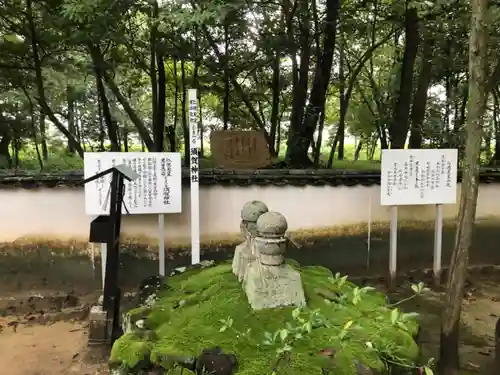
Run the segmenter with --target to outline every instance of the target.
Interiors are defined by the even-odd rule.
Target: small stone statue
[[[259,217],[256,224],[257,235],[253,240],[253,251],[256,259],[248,266],[244,282],[244,288],[252,308],[256,310],[284,306],[304,306],[306,303],[300,275],[297,271],[285,263],[285,254],[289,241],[285,235],[288,226],[285,218],[282,214],[275,212],[266,212]]]
[[[243,207],[241,213],[241,221],[240,226],[241,232],[245,239],[244,242],[236,247],[232,265],[233,272],[238,278],[240,282],[244,280],[245,274],[248,266],[255,258],[255,257],[251,250],[251,244],[256,234],[256,222],[261,215],[268,212],[268,208],[263,202],[254,200],[246,203]]]

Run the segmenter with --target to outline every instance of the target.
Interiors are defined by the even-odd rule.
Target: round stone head
[[[265,213],[269,211],[267,206],[261,201],[254,200],[254,201],[246,202],[241,211],[241,218],[242,222],[240,227],[246,236],[248,231],[249,232],[254,235],[256,235],[256,223],[260,216]]]
[[[271,211],[263,214],[259,217],[256,224],[256,228],[259,236],[262,237],[274,238],[283,237],[288,229],[288,225],[285,217],[280,213]]]

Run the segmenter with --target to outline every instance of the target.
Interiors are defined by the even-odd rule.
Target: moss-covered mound
[[[168,286],[158,294],[158,298],[153,306],[136,308],[128,313],[132,329],[115,342],[109,362],[131,373],[137,373],[142,363],[151,362],[166,367],[171,366],[163,361],[174,356],[197,356],[203,349],[218,346],[225,352],[236,354],[239,364],[237,375],[270,375],[275,368],[278,374],[322,374],[322,368],[332,368],[331,373],[337,375],[356,374],[356,366],[364,365],[379,373],[384,373],[387,367],[394,363],[412,367],[418,355],[418,347],[414,340],[418,328],[415,318],[387,305],[386,297],[371,288],[360,288],[322,267],[296,267],[301,274],[308,306],[302,309],[287,308],[253,311],[248,304],[243,288],[232,273],[230,264],[221,264],[210,268],[187,271],[168,280]],[[167,374],[176,374],[181,372],[175,369]]]

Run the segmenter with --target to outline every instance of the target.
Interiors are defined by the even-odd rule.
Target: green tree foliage
[[[23,166],[23,159],[34,157],[41,168],[51,165],[51,155],[61,150],[77,158],[86,150],[183,150],[188,131],[185,93],[188,88],[198,88],[201,117],[200,126],[206,142],[212,129],[251,129],[264,131],[271,154],[282,156],[289,167],[334,166],[337,158],[377,158],[379,148],[463,147],[468,98],[468,40],[470,13],[468,2],[399,0],[395,1],[282,0],[230,1],[185,0],[151,1],[113,0],[42,0],[0,0],[0,165],[7,167]],[[488,13],[489,73],[486,124],[482,139],[482,161],[494,164],[500,160],[500,128],[498,124],[498,87],[500,67],[496,45],[500,35],[495,23],[499,16],[497,4],[492,3]]]

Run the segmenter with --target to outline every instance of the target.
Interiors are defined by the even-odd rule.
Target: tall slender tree
[[[459,375],[459,331],[462,300],[467,272],[469,252],[476,211],[479,182],[479,161],[481,149],[481,143],[487,95],[486,81],[487,29],[487,22],[486,13],[488,5],[487,0],[471,0],[471,20],[469,48],[469,99],[467,111],[465,154],[459,213],[458,217],[455,247],[452,256],[447,282],[446,296],[444,303],[441,334],[440,371],[441,375]]]

